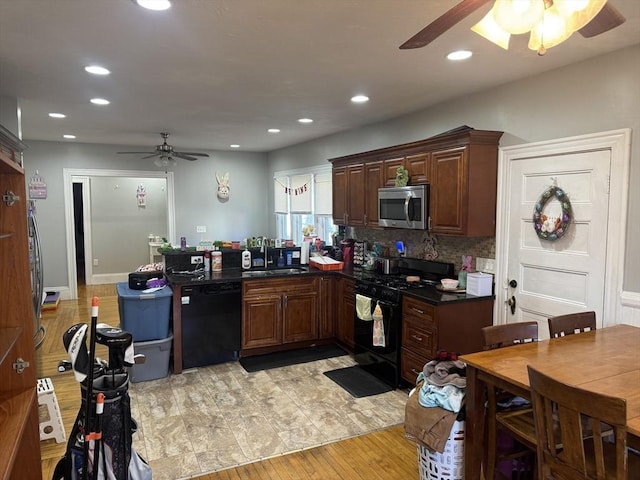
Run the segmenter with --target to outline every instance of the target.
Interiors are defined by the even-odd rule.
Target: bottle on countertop
[[[222,252],[218,250],[216,251],[211,252],[211,271],[214,272],[221,272],[222,270]]]
[[[180,239],[180,248],[182,252],[186,251],[186,237],[182,236]]]
[[[284,267],[285,265],[285,260],[282,254],[282,249],[277,260],[277,267]]]
[[[250,269],[251,267],[251,252],[247,249],[245,249],[242,253],[242,268],[245,269]]]

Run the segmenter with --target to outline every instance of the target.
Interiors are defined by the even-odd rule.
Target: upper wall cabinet
[[[502,132],[477,130],[464,126],[440,135],[419,141],[351,155],[328,160],[333,164],[333,209],[334,223],[341,225],[375,227],[378,219],[377,202],[377,188],[394,186],[398,166],[409,170],[409,185],[430,184],[430,232],[436,234],[466,236],[491,236],[495,234],[495,220],[497,185],[497,167],[498,145]]]

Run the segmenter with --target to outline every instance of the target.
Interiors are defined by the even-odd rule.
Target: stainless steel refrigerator
[[[32,298],[34,310],[34,341],[36,348],[41,346],[46,334],[46,330],[41,321],[42,307],[44,300],[44,285],[42,259],[41,245],[40,240],[35,212],[35,202],[30,200],[28,211],[29,254],[32,291]]]

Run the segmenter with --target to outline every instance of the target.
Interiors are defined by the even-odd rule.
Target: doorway
[[[598,328],[615,324],[622,311],[620,295],[623,281],[630,152],[630,129],[620,130],[529,144],[501,149],[499,161],[498,203],[496,239],[496,301],[494,309],[494,324],[533,320],[539,322],[540,332],[548,332],[547,317],[579,311],[594,310],[598,319]],[[552,186],[560,188],[570,200],[571,222],[559,238],[540,238],[534,229],[533,209],[542,202],[555,216],[562,212],[562,207],[541,201],[543,191]]]
[[[175,239],[175,204],[173,172],[158,172],[114,170],[64,169],[63,171],[66,237],[67,257],[67,270],[70,299],[78,299],[78,281],[82,267],[76,259],[81,255],[78,249],[85,251],[83,256],[85,282],[90,283],[92,274],[92,227],[89,187],[91,179],[95,177],[111,177],[127,179],[166,179],[166,229],[169,240]],[[77,219],[80,215],[79,211],[82,211],[82,226],[79,232],[77,226]],[[76,240],[81,236],[82,240]]]

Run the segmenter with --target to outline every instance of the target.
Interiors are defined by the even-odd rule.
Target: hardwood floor
[[[246,479],[292,480],[297,479],[391,480],[418,479],[417,454],[415,444],[406,440],[402,425],[365,435],[248,464],[194,478],[201,480]],[[90,322],[92,296],[98,296],[100,300],[98,321],[114,325],[119,325],[118,300],[114,284],[79,288],[79,301],[61,301],[56,310],[43,312],[43,323],[47,329],[46,338],[37,353],[38,377],[50,377],[53,381],[67,435],[71,430],[80,406],[80,388],[71,372],[57,372],[58,361],[68,358],[61,339],[66,329],[75,324]],[[56,444],[54,440],[41,441],[43,479],[51,479],[56,464],[64,453],[67,444]],[[97,346],[97,356],[107,357],[106,348]]]

